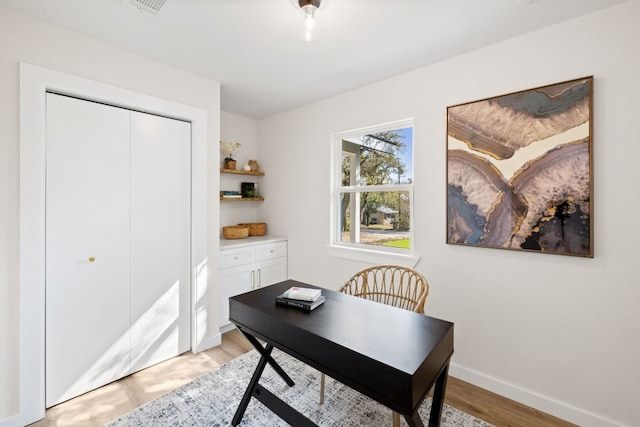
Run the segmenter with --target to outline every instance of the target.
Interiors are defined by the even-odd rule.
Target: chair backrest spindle
[[[363,270],[352,277],[339,291],[348,294],[393,306],[412,311],[424,313],[424,304],[429,292],[429,284],[422,274],[414,270],[405,267],[393,265],[382,265]]]

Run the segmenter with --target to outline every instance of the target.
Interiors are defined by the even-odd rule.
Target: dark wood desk
[[[259,379],[268,362],[290,387],[295,384],[270,355],[275,347],[379,402],[402,415],[410,426],[423,426],[417,410],[431,388],[435,385],[429,426],[439,426],[449,364],[453,351],[453,323],[324,289],[326,302],[311,313],[275,304],[275,297],[292,286],[311,287],[315,286],[290,280],[230,298],[230,319],[258,350],[262,356],[232,422],[235,427],[239,424],[251,397],[255,397],[292,426],[315,426],[315,424],[260,385]],[[267,343],[264,347],[257,339]]]

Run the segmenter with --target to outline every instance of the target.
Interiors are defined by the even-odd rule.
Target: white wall
[[[640,285],[635,268],[640,256],[640,230],[634,218],[640,207],[638,196],[640,145],[636,128],[640,112],[639,56],[636,43],[640,38],[640,1],[634,1],[511,40],[259,121],[259,155],[267,173],[263,186],[268,196],[259,213],[270,221],[271,232],[289,237],[289,277],[335,289],[365,264],[329,257],[324,249],[329,240],[329,153],[331,133],[415,117],[415,247],[421,259],[417,267],[430,280],[431,292],[425,308],[429,314],[455,322],[455,347],[453,374],[581,425],[639,425],[640,407],[636,401],[640,393],[640,314]],[[594,74],[594,227],[595,259],[446,245],[446,106]]]
[[[19,61],[28,63],[203,109],[208,112],[208,164],[217,166],[219,162],[219,115],[220,85],[214,82],[112,47],[10,11],[0,6],[0,100],[0,425],[14,425],[18,411],[18,375],[20,363],[18,359],[19,326],[18,321],[19,269],[19,201],[18,160],[19,138],[18,132],[19,86]],[[218,167],[209,169],[209,230],[217,230],[219,205],[217,194],[219,181]],[[214,280],[215,275],[210,275],[209,285],[212,290],[209,303],[212,310],[205,328],[214,335],[218,335]],[[216,272],[219,246],[217,235],[209,233],[209,269]]]
[[[241,146],[240,150],[234,157],[237,161],[237,168],[240,169],[248,160],[255,159],[260,163],[257,157],[258,131],[257,120],[226,112],[221,112],[220,121],[220,131],[221,139],[230,142],[239,142]],[[220,206],[220,226],[233,225],[240,223],[261,222],[257,216],[259,202],[237,202],[221,201]],[[258,188],[261,189],[260,184],[261,178],[253,176],[222,174],[220,178],[220,190],[240,190],[241,182],[258,182]],[[222,166],[222,152],[220,166]],[[219,232],[221,236],[221,227]]]

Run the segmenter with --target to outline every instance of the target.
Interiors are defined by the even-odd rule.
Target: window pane
[[[412,128],[410,127],[381,132],[366,134],[342,140],[343,161],[342,166],[342,184],[352,186],[359,185],[364,186],[398,184],[407,184],[413,182],[412,171]]]
[[[370,245],[394,247],[405,249],[410,249],[410,193],[406,191],[392,191],[388,192],[345,192],[341,194],[340,214],[341,212],[340,224],[341,228],[340,241]],[[358,209],[351,209],[356,205]]]

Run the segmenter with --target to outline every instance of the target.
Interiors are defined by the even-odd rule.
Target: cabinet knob
[[[95,261],[95,257],[91,257],[87,260],[92,263]]]

